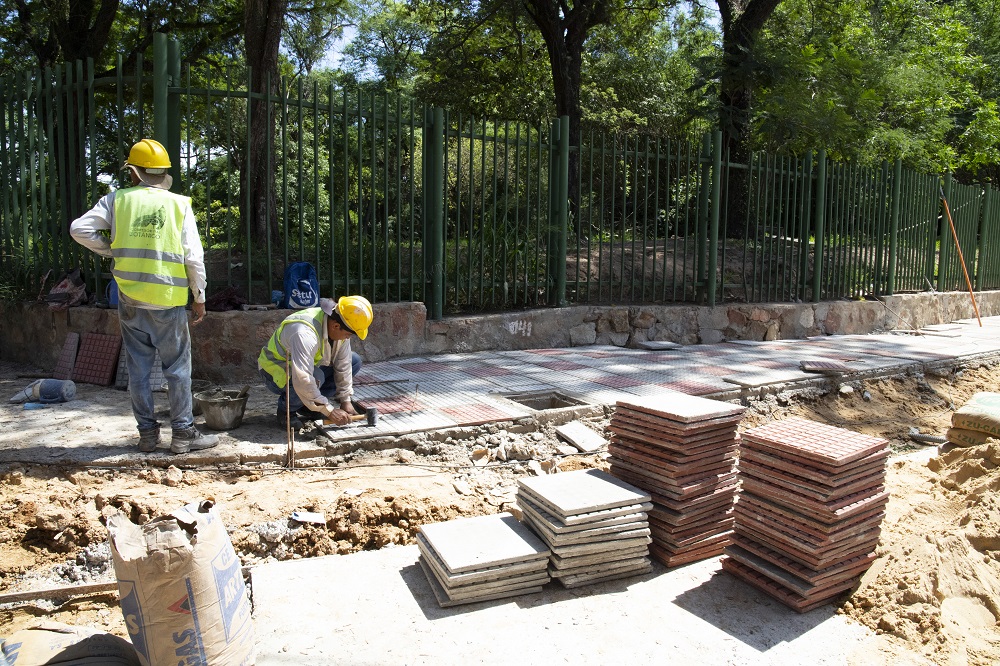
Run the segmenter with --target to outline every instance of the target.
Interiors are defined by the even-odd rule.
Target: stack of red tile
[[[740,447],[739,476],[741,487],[735,511],[736,519],[732,546],[727,546],[722,563],[725,570],[759,588],[801,613],[822,605],[852,587],[873,562],[888,494],[885,488],[885,463],[890,452],[886,440],[802,419],[791,419],[766,425],[744,433]]]
[[[609,426],[612,436],[609,448],[612,474],[650,494],[654,507],[647,513],[651,534],[650,555],[668,566],[683,564],[720,554],[731,538],[733,524],[733,506],[737,485],[735,462],[737,447],[737,428],[745,407],[678,393],[669,393],[653,397],[618,402]]]

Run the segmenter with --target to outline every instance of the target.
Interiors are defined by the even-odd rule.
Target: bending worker
[[[172,431],[170,451],[180,453],[214,447],[219,436],[200,433],[193,425],[191,382],[191,341],[186,310],[189,289],[193,296],[193,324],[199,324],[206,315],[204,253],[189,197],[171,193],[170,157],[159,142],[145,138],[132,146],[126,162],[132,186],[114,191],[101,198],[93,208],[71,224],[70,233],[75,240],[97,254],[114,259],[112,272],[119,288],[118,313],[128,373],[132,409],[138,425],[140,452],[154,452],[160,442],[160,425],[155,416],[150,376],[158,352],[169,391],[170,423]]]
[[[336,425],[346,425],[355,411],[352,404],[353,377],[360,369],[362,362],[360,356],[351,350],[350,337],[355,334],[363,341],[374,318],[371,303],[362,296],[345,296],[336,300],[321,298],[319,306],[300,310],[284,319],[258,357],[259,372],[267,388],[278,395],[276,418],[281,427],[301,428],[303,419],[324,419]],[[291,374],[290,388],[287,380]]]

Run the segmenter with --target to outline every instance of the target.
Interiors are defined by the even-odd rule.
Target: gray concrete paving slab
[[[527,666],[670,663],[763,666],[878,664],[878,647],[885,639],[837,614],[832,603],[801,615],[721,570],[718,557],[671,569],[654,562],[650,574],[569,589],[551,582],[536,593],[441,609],[419,564],[416,545],[361,553],[255,566],[251,574],[259,666],[405,664],[414,665],[487,664]]]
[[[519,493],[524,493],[536,504],[548,509],[557,517],[568,523],[568,518],[590,513],[648,502],[650,498],[648,494],[600,470],[589,469],[537,477],[528,477],[519,479]]]
[[[500,565],[543,559],[548,556],[548,548],[533,532],[508,513],[456,519],[444,522],[424,525],[418,529],[450,573],[460,573],[479,570]]]

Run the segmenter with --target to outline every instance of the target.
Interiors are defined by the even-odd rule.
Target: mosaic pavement
[[[581,404],[612,404],[625,397],[658,395],[671,391],[708,397],[730,398],[774,384],[791,385],[817,379],[819,375],[799,369],[802,361],[836,362],[852,369],[848,375],[887,372],[925,363],[959,361],[1000,353],[1000,317],[984,318],[982,328],[975,319],[928,327],[924,330],[871,335],[841,335],[769,342],[739,341],[653,350],[599,346],[458,354],[408,358],[367,364],[355,380],[355,399],[364,406],[378,408],[380,416],[376,428],[328,428],[332,440],[346,440],[512,420],[533,415],[532,397],[556,395]]]

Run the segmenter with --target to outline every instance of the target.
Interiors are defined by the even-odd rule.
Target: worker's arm
[[[350,414],[356,414],[352,404],[353,388],[352,353],[350,339],[336,342],[333,351],[333,356],[331,364],[334,370],[334,377],[336,384],[336,392],[334,398],[340,405],[341,409]]]
[[[70,233],[74,240],[102,257],[111,258],[112,256],[110,236],[102,232],[111,232],[113,225],[114,191],[100,199],[93,208],[72,222],[70,228]]]
[[[185,268],[193,298],[192,310],[195,315],[194,324],[200,323],[205,315],[205,304],[206,296],[205,291],[207,283],[204,261],[204,252],[202,243],[199,235],[193,211],[190,206],[186,210],[182,228],[182,242],[184,249],[184,256]]]
[[[308,325],[296,323],[287,325],[283,328],[280,342],[285,349],[290,363],[289,373],[292,388],[306,408],[327,415],[338,408],[332,404],[320,393],[318,381],[314,375],[314,356],[320,341],[315,332]]]

